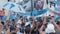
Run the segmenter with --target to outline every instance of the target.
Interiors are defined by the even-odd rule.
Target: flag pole
[[[31,17],[32,15],[34,4],[34,0],[31,0]]]

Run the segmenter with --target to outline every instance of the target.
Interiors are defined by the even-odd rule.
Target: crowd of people
[[[1,18],[0,21],[0,34],[60,34],[60,17],[57,18],[55,22],[54,20],[54,16],[50,16],[49,14],[49,16],[45,16],[37,17],[36,18],[32,16],[28,17],[28,16],[23,17],[22,15],[17,15],[18,18],[9,19],[5,21],[4,22]]]
[[[9,19],[8,17],[4,20],[5,13],[5,9],[3,8],[4,9],[0,10],[0,34],[60,34],[60,17],[56,18],[56,22],[54,19],[55,15],[51,16],[52,15],[46,16],[41,16],[37,17],[31,16],[26,16],[20,15],[14,12],[13,13],[9,15]],[[40,9],[43,9],[44,3],[44,1],[42,0],[37,0],[39,1],[35,1],[35,3],[34,4],[36,5],[33,7],[40,11]],[[49,3],[48,1],[48,0],[47,1],[47,4],[50,3],[50,8],[52,4],[55,8],[55,2],[53,2],[54,0],[53,1],[51,0]],[[50,9],[50,11],[51,11],[51,10]],[[57,13],[56,12],[56,14],[57,14]],[[60,16],[60,13],[59,14]]]

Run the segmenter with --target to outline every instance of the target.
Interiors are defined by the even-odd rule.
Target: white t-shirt
[[[17,24],[22,24],[22,21],[20,20],[18,20]]]
[[[20,28],[20,26],[22,23],[21,19],[20,21],[19,19],[17,23],[17,28]]]
[[[31,22],[26,22],[25,26],[29,25],[30,24],[30,27],[33,28],[33,24],[31,24]]]
[[[26,26],[30,24],[30,22],[26,22],[25,25]]]

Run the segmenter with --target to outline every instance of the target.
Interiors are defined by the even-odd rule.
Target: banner
[[[46,5],[45,0],[34,0],[34,10],[33,8],[32,16],[36,16],[41,15],[47,12],[48,11],[48,7]]]
[[[53,13],[57,15],[60,15],[60,0],[58,0],[54,3],[56,3],[56,5],[54,9],[56,10],[53,12]]]
[[[32,16],[36,16],[41,15],[47,12],[48,10],[48,8],[47,8],[40,10],[40,11],[35,9],[33,10],[32,15]]]

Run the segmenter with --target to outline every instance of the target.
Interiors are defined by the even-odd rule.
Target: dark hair
[[[9,2],[10,0],[7,1]]]
[[[16,34],[16,32],[12,32],[11,34]]]
[[[14,21],[14,19],[11,20]]]
[[[4,25],[4,23],[5,22],[1,21],[1,24]]]
[[[60,21],[57,21],[56,25],[57,23],[59,26],[60,22]]]
[[[20,16],[21,19],[23,16]]]
[[[3,7],[2,10],[5,10]]]

